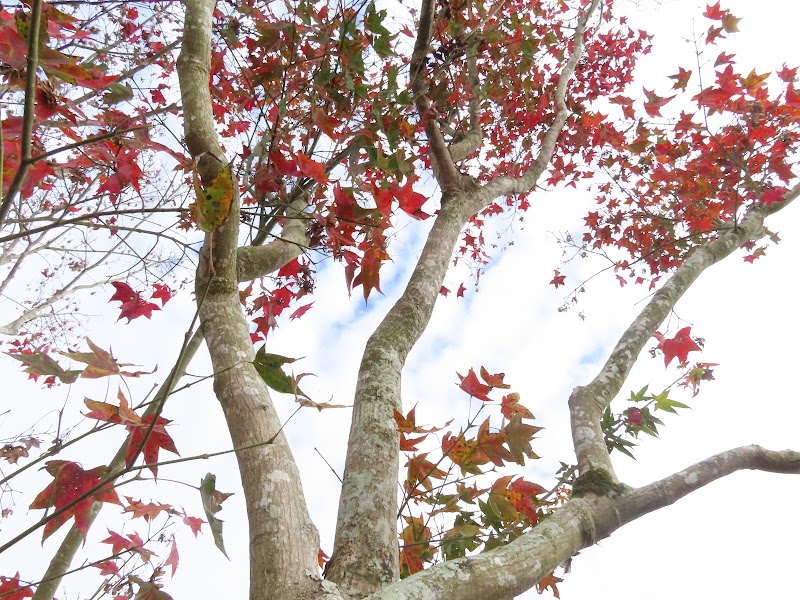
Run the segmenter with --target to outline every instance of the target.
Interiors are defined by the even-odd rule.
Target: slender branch
[[[35,104],[39,50],[39,37],[41,26],[41,18],[42,0],[32,0],[29,20],[27,69],[22,126],[20,163],[16,173],[10,185],[6,196],[0,204],[0,227],[4,222],[8,214],[11,204],[20,190],[29,170],[32,147],[32,135],[35,118]]]
[[[800,474],[800,452],[790,450],[778,451],[771,451],[757,445],[751,445],[735,448],[712,456],[668,477],[634,490],[620,497],[617,502],[623,515],[630,521],[654,511],[670,505],[694,491],[710,483],[740,470],[754,470],[785,474]]]
[[[444,188],[459,181],[461,174],[452,159],[449,152],[430,101],[427,96],[428,86],[428,81],[426,76],[428,55],[430,50],[436,9],[436,0],[423,0],[420,12],[420,20],[415,43],[410,63],[410,75],[412,91],[414,95],[416,108],[420,118],[425,125],[425,129],[430,149],[431,162],[435,176],[440,184]]]
[[[448,150],[453,161],[457,162],[466,158],[479,149],[482,141],[482,129],[480,125],[480,104],[481,100],[478,96],[479,84],[477,65],[477,52],[478,40],[472,40],[467,49],[467,75],[472,96],[469,101],[468,111],[469,119],[469,129],[458,142],[452,144]]]
[[[34,234],[60,227],[92,219],[108,216],[116,216],[128,214],[155,213],[181,213],[186,212],[185,209],[177,208],[138,208],[136,209],[122,209],[101,211],[80,216],[68,219],[58,219],[50,224],[30,229],[20,231],[16,233],[0,237],[0,244],[17,239],[27,237]]]
[[[769,207],[759,203],[750,207],[736,227],[731,223],[721,232],[717,240],[708,242],[698,247],[683,263],[654,295],[619,340],[605,364],[592,382],[587,385],[575,388],[570,398],[573,439],[581,475],[594,468],[604,469],[613,475],[613,469],[606,447],[600,423],[601,414],[619,392],[641,351],[682,296],[706,269],[733,253],[746,241],[758,239],[764,235],[764,218],[786,206],[800,194],[800,183],[784,195],[784,200]]]

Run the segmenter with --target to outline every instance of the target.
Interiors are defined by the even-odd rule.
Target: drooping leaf
[[[215,489],[216,477],[213,473],[208,473],[201,482],[200,489],[201,497],[207,520],[209,524],[216,545],[224,555],[228,558],[223,542],[222,529],[223,522],[215,516],[222,508],[220,504],[231,495],[219,492]]]
[[[179,564],[179,555],[177,547],[177,543],[174,537],[173,538],[169,554],[164,564],[165,568],[167,566],[171,567],[171,576],[174,577]]]
[[[254,366],[262,379],[266,384],[270,388],[281,393],[305,395],[299,388],[296,381],[282,370],[282,365],[294,363],[300,358],[292,358],[266,352],[263,345],[257,352],[254,362]]]
[[[540,595],[549,588],[555,598],[560,599],[560,596],[557,584],[563,581],[563,579],[555,576],[553,571],[540,580],[537,584],[537,590]]]
[[[4,353],[8,356],[23,363],[25,367],[24,371],[30,374],[34,380],[40,376],[50,377],[54,377],[66,384],[70,384],[75,382],[81,374],[81,370],[65,370],[59,365],[57,361],[44,352],[38,350],[28,354],[10,353]]]
[[[138,424],[128,424],[126,427],[130,435],[128,446],[125,457],[126,464],[131,465],[137,450],[142,446],[141,453],[146,464],[150,465],[150,469],[154,476],[157,476],[158,468],[155,464],[158,460],[159,451],[163,449],[172,453],[179,455],[171,436],[167,433],[165,428],[171,421],[159,416],[154,427],[150,431],[150,425],[153,421],[154,414],[144,416]],[[144,441],[149,429],[150,434],[145,443]]]

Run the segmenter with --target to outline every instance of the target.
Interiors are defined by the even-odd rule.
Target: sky
[[[484,365],[491,372],[502,371],[544,428],[533,446],[542,459],[529,463],[520,473],[544,485],[560,461],[573,462],[566,401],[573,387],[591,381],[617,339],[648,299],[646,288],[619,285],[611,272],[592,279],[577,311],[557,312],[565,295],[547,284],[563,259],[555,235],[565,231],[578,232],[592,200],[584,191],[537,193],[532,211],[503,238],[514,243],[496,254],[477,287],[467,280],[465,298],[440,298],[427,331],[411,354],[404,371],[403,398],[405,411],[417,403],[418,422],[437,424],[469,409],[455,374]],[[800,399],[794,378],[800,322],[796,309],[794,276],[800,249],[800,208],[792,205],[767,222],[784,240],[752,265],[742,262],[742,252],[707,271],[676,307],[677,316],[707,342],[699,359],[720,364],[697,398],[679,397],[692,408],[667,421],[660,438],[643,440],[634,459],[613,455],[619,478],[633,486],[646,484],[723,450],[755,442],[772,449],[799,448]],[[635,600],[723,597],[730,600],[797,598],[800,479],[776,474],[738,473],[696,492],[675,505],[639,519],[576,557],[560,588],[562,599]],[[385,296],[373,296],[365,308],[359,289],[348,299],[340,266],[320,270],[316,305],[301,320],[281,325],[270,344],[270,351],[303,359],[296,368],[316,374],[303,387],[317,401],[351,402],[358,365],[367,337],[402,291],[425,235],[423,228],[401,230],[393,244],[394,262],[381,273]],[[180,534],[181,567],[165,589],[175,598],[247,597],[247,523],[234,459],[230,456],[163,469],[156,494],[165,496],[196,516],[202,516],[198,493],[168,479],[197,483],[209,470],[217,475],[217,489],[236,493],[222,506],[229,562],[214,547],[208,530],[197,540]],[[350,411],[306,409],[287,422],[286,431],[301,470],[308,505],[328,554],[332,548],[339,483],[322,457],[341,475]],[[192,298],[184,292],[148,323],[114,323],[99,295],[86,305],[98,315],[87,323],[92,339],[124,360],[167,373],[193,311]],[[693,46],[684,41],[705,29],[701,3],[680,1],[627,3],[631,22],[654,33],[654,52],[641,67],[641,85],[666,91],[671,83],[664,77],[694,63]],[[795,58],[784,50],[794,38],[800,10],[781,0],[736,1],[723,4],[742,20],[732,43],[740,63],[763,73]],[[171,399],[165,415],[175,421],[172,434],[183,457],[230,447],[222,415],[208,384],[198,384]],[[0,421],[3,436],[46,412],[54,397],[22,381],[15,364],[0,363],[3,380],[14,384],[0,404],[13,410]],[[46,560],[60,538],[58,534],[42,546],[33,538],[0,558],[0,573],[36,577],[19,559]],[[668,384],[673,374],[644,353],[621,393]],[[61,389],[59,401],[77,411],[85,396],[100,399],[116,396],[116,386],[97,381],[72,392]],[[599,270],[598,262],[574,261],[561,269],[570,284],[589,278]],[[65,580],[61,600],[91,597],[80,577]],[[111,435],[92,441],[99,457],[112,454],[120,440]],[[97,542],[108,535],[103,527],[94,527],[87,541],[85,557],[97,558]],[[275,402],[284,420],[294,411],[292,398],[276,395]],[[142,398],[153,380],[130,381],[129,395]],[[202,355],[189,370],[199,376],[211,371]],[[25,485],[43,487],[47,479],[33,473]],[[453,273],[444,284],[455,290],[464,277]],[[0,533],[4,539],[18,523],[11,522]],[[19,506],[21,519],[35,516]],[[90,465],[85,450],[77,458]],[[141,520],[126,527],[142,530]]]

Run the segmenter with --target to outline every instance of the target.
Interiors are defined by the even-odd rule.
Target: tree
[[[133,412],[123,391],[115,402],[86,401],[90,419],[126,430],[130,437],[107,466],[89,468],[60,457],[46,463],[52,482],[35,496],[30,508],[54,510],[0,547],[4,551],[40,527],[47,537],[73,516],[75,521],[34,593],[9,572],[2,591],[22,597],[51,598],[103,503],[119,503],[152,521],[162,512],[199,524],[169,504],[125,503],[109,485],[142,468],[140,454],[155,476],[162,450],[174,451],[162,411],[203,338],[210,355],[215,393],[224,413],[240,470],[250,530],[251,598],[510,597],[536,585],[557,591],[554,568],[618,528],[738,469],[800,472],[800,454],[749,446],[724,452],[636,490],[618,481],[609,452],[632,453],[636,436],[657,433],[663,414],[685,408],[673,388],[635,390],[624,410],[610,408],[645,346],[681,371],[676,383],[695,393],[712,376],[713,364],[689,360],[701,347],[695,331],[683,323],[658,332],[682,296],[708,267],[745,247],[749,263],[764,255],[765,220],[797,197],[793,171],[800,101],[794,86],[797,70],[785,66],[773,76],[738,73],[731,54],[670,76],[672,92],[644,90],[643,104],[630,99],[633,67],[650,42],[598,2],[424,3],[395,21],[373,3],[328,6],[312,3],[214,5],[210,0],[187,0],[184,10],[116,5],[87,17],[36,1],[4,17],[1,53],[9,93],[25,102],[3,120],[3,244],[26,243],[25,255],[90,249],[93,242],[79,238],[64,251],[34,235],[73,236],[75,224],[135,235],[119,256],[129,282],[115,281],[112,300],[121,302],[120,318],[149,317],[171,297],[158,262],[142,252],[141,236],[191,249],[193,227],[204,232],[193,283],[201,334],[189,330],[175,366],[143,413]],[[508,474],[508,465],[534,459],[532,414],[494,369],[465,366],[458,383],[463,394],[500,410],[493,420],[471,414],[461,426],[446,424],[432,450],[434,428],[417,424],[413,408],[401,405],[401,376],[407,356],[427,327],[455,253],[477,279],[490,261],[486,233],[493,216],[529,210],[537,188],[582,184],[590,181],[598,206],[586,216],[583,237],[562,240],[578,254],[601,254],[621,283],[645,284],[656,290],[622,337],[596,379],[575,389],[569,400],[576,466],[565,465],[552,487]],[[405,290],[368,340],[359,369],[333,551],[321,578],[318,533],[308,514],[299,475],[268,388],[293,394],[302,407],[330,408],[303,393],[307,380],[280,368],[296,360],[258,349],[290,306],[292,321],[311,308],[297,302],[314,291],[314,268],[324,257],[343,264],[348,289],[362,288],[365,302],[380,286],[394,227],[433,221]],[[121,366],[102,345],[87,341],[89,352],[64,351],[72,366],[64,369],[48,346],[58,342],[45,328],[19,330],[76,288],[71,286],[18,315],[6,333],[20,333],[10,354],[49,384],[144,373]],[[147,562],[145,541],[111,532],[112,558],[99,564],[119,597],[166,598],[158,564],[148,578],[122,572],[118,560],[127,553]],[[711,24],[698,44],[699,59],[738,28],[736,17],[716,3],[704,11]],[[200,485],[210,529],[222,550],[218,508],[223,499],[210,476]],[[153,153],[175,159],[175,188],[164,186],[168,174],[146,177],[142,162]],[[169,113],[162,127],[184,126],[180,152],[148,132],[155,116]],[[6,455],[22,458],[34,446],[33,435],[8,445]],[[170,104],[168,83],[175,66],[181,101]],[[96,23],[122,30],[120,42],[104,39]],[[422,192],[425,172],[439,191],[433,203]],[[439,538],[431,532],[431,517],[448,513]],[[568,282],[562,266],[549,282],[557,289]],[[91,99],[76,98],[70,84],[95,91]],[[178,565],[174,541],[162,569]],[[126,219],[147,214],[150,229]],[[189,242],[168,231],[182,224]],[[577,301],[584,287],[578,284],[567,303]],[[143,297],[141,281],[152,288],[152,299]],[[405,486],[398,500],[398,469]],[[63,452],[61,442],[44,457]],[[169,50],[181,47],[174,65]]]

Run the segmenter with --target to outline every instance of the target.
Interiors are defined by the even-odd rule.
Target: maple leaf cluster
[[[140,452],[155,477],[158,470],[157,463],[160,449],[179,454],[171,437],[166,431],[166,427],[171,421],[159,416],[153,425],[154,415],[148,415],[141,417],[131,409],[127,399],[120,389],[118,393],[119,406],[86,398],[84,402],[91,411],[86,414],[87,418],[94,419],[108,423],[124,425],[129,434],[128,444],[125,455],[126,465],[131,466]]]
[[[596,184],[598,209],[590,212],[585,220],[587,229],[582,238],[583,247],[621,253],[616,267],[638,283],[650,282],[651,289],[662,274],[678,266],[695,247],[714,238],[720,230],[735,226],[735,220],[746,208],[760,204],[768,206],[781,202],[796,174],[797,149],[800,144],[800,94],[796,91],[797,68],[784,67],[775,74],[740,71],[733,55],[721,51],[713,62],[712,78],[695,69],[679,67],[669,95],[645,89],[644,116],[638,112],[632,99],[621,96],[611,100],[623,114],[622,121],[603,123],[603,145],[590,161],[609,177],[607,182]],[[737,30],[738,19],[717,4],[707,6],[704,16],[713,21],[705,40],[707,52]],[[695,94],[690,83],[701,79],[709,82]],[[751,262],[765,253],[762,246],[743,260]]]
[[[459,388],[471,397],[481,402],[481,409],[492,405],[498,408],[503,420],[499,427],[492,427],[490,416],[482,421],[473,437],[469,432],[476,427],[473,419],[462,432],[446,431],[436,449],[437,459],[429,452],[418,452],[418,446],[427,440],[430,434],[448,427],[426,427],[416,424],[416,407],[404,415],[395,410],[395,419],[400,437],[400,449],[407,453],[404,509],[425,506],[429,512],[428,516],[403,515],[404,525],[401,530],[401,575],[408,576],[439,560],[455,558],[482,547],[487,549],[507,543],[548,514],[547,508],[552,504],[542,498],[548,491],[540,485],[512,475],[498,476],[487,487],[465,484],[465,477],[481,476],[480,482],[496,470],[512,463],[524,465],[526,459],[538,459],[531,446],[532,437],[542,428],[524,423],[534,418],[532,413],[520,403],[520,395],[514,392],[505,393],[499,402],[491,397],[493,390],[508,390],[502,373],[492,374],[482,367],[479,378],[473,369],[460,378]],[[438,514],[449,514],[453,518],[449,527],[434,535],[429,526],[429,519]],[[456,466],[460,475],[452,474]]]

